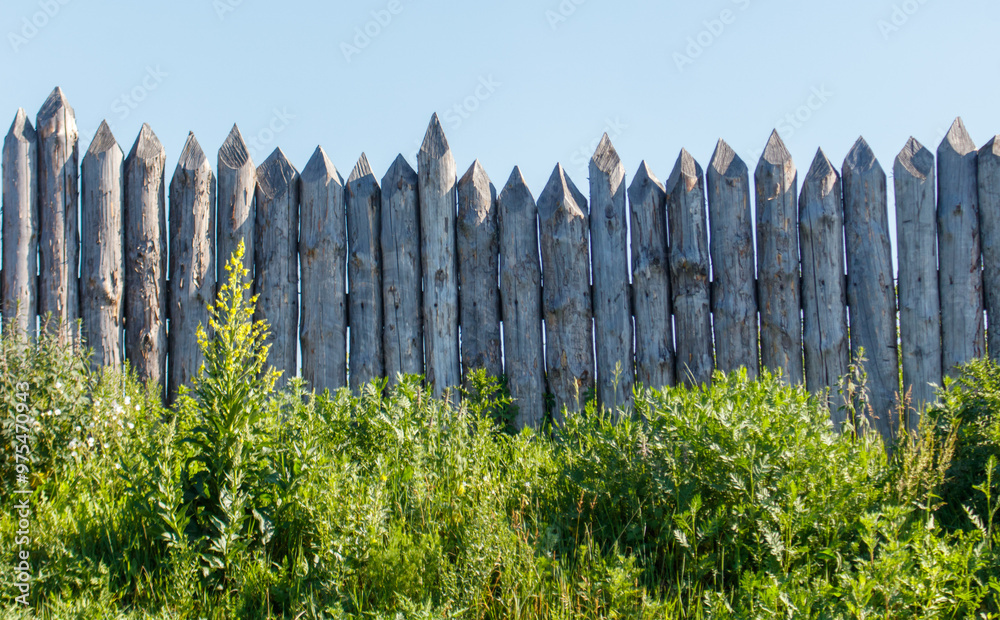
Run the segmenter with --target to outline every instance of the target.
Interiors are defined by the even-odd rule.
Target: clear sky
[[[143,122],[148,122],[167,148],[169,178],[188,132],[193,131],[212,160],[234,121],[251,143],[257,165],[278,145],[301,171],[317,143],[323,145],[345,178],[364,150],[379,178],[400,151],[416,167],[415,154],[432,112],[440,114],[461,175],[478,156],[499,191],[514,165],[520,165],[536,199],[556,162],[562,162],[581,189],[586,187],[586,163],[604,130],[610,134],[631,178],[642,159],[665,181],[682,146],[705,168],[718,138],[725,138],[753,168],[772,128],[777,127],[797,163],[800,184],[818,146],[839,166],[857,136],[865,136],[890,176],[893,159],[911,134],[933,150],[958,114],[979,146],[1000,130],[1000,4],[995,0],[845,0],[819,3],[770,0],[712,0],[704,2],[577,0],[506,0],[502,2],[458,2],[419,0],[359,0],[352,2],[233,0],[175,0],[168,2],[109,0],[3,0],[0,27],[0,119],[24,107],[32,118],[53,86],[60,84],[76,111],[83,153],[102,119],[106,118],[127,153]]]

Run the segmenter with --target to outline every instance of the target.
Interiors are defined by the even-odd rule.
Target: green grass
[[[266,368],[266,326],[253,324],[237,268],[213,310],[212,339],[203,338],[206,366],[175,407],[162,408],[155,387],[143,388],[129,370],[92,374],[85,359],[44,336],[31,345],[6,335],[0,341],[0,396],[4,405],[0,563],[14,566],[15,501],[16,383],[28,382],[31,414],[38,420],[31,442],[31,561],[34,573],[28,609],[14,604],[13,571],[2,571],[6,618],[1000,618],[1000,537],[997,533],[1000,368],[982,360],[943,387],[941,402],[925,414],[921,432],[898,443],[890,458],[873,434],[833,433],[826,408],[800,388],[789,387],[767,374],[752,382],[744,374],[716,375],[711,389],[636,390],[633,409],[616,417],[591,405],[559,427],[511,434],[504,429],[512,407],[500,380],[476,374],[459,405],[432,398],[415,376],[391,388],[373,383],[355,398],[346,391],[316,395],[295,379],[279,392]]]

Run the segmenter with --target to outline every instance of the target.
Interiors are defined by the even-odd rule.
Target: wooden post
[[[319,394],[328,389],[332,391],[347,386],[347,305],[346,300],[347,256],[346,206],[343,179],[321,146],[317,148],[301,174],[299,259],[301,282],[301,315],[300,338],[303,377]]]
[[[433,386],[433,396],[440,397],[445,390],[458,386],[460,382],[460,369],[458,323],[458,302],[456,252],[456,172],[455,163],[437,114],[433,114],[418,154],[421,249],[423,288],[423,311],[426,363],[426,381]]]
[[[254,320],[267,320],[271,332],[267,342],[271,345],[269,353],[269,365],[282,372],[280,386],[296,375],[298,334],[298,296],[297,250],[299,191],[299,175],[279,147],[256,170],[257,185],[255,197],[256,205],[254,265],[256,270],[254,281],[255,293],[258,297]]]
[[[557,165],[538,200],[539,230],[544,282],[543,297],[547,375],[549,387],[554,399],[553,421],[562,423],[564,408],[576,410],[584,405],[594,384],[594,360],[592,330],[592,312],[590,288],[587,200],[567,176],[561,165]]]
[[[500,338],[500,306],[498,284],[499,264],[499,243],[497,225],[496,190],[477,159],[458,182],[457,249],[458,253],[461,339],[461,354],[464,378],[475,368],[484,368],[489,376],[500,376],[503,371]]]
[[[593,284],[592,290],[596,348],[598,403],[616,412],[631,405],[634,369],[631,293],[629,279],[629,251],[627,237],[627,224],[625,170],[616,151],[605,132],[589,164],[590,196],[590,225]]]
[[[167,348],[166,335],[166,261],[167,257],[165,187],[165,173],[166,155],[163,146],[147,124],[144,124],[124,164],[125,288],[125,355],[142,380],[164,384]]]
[[[728,373],[745,366],[749,378],[756,378],[759,371],[758,335],[753,226],[748,169],[746,165],[726,142],[720,139],[713,154],[706,176],[708,194],[710,251],[713,277],[712,306],[716,364],[719,370]]]
[[[545,417],[545,373],[542,332],[541,268],[539,258],[537,211],[535,202],[519,169],[515,167],[497,200],[500,262],[500,280],[506,379],[517,410],[516,428],[540,427]]]
[[[424,371],[423,359],[424,355],[423,336],[419,199],[417,174],[400,153],[382,179],[381,232],[382,276],[384,315],[383,337],[386,374],[391,385],[397,384],[399,375],[421,375]]]
[[[31,339],[35,335],[37,310],[39,217],[38,206],[38,154],[36,133],[24,110],[19,109],[4,141],[2,159],[3,168],[2,203],[3,221],[2,236],[3,252],[2,291],[4,327],[11,326]]]
[[[761,363],[772,372],[781,371],[784,380],[794,384],[802,382],[801,316],[799,257],[797,234],[797,172],[791,156],[777,132],[773,131],[756,168],[755,177],[758,266],[758,297],[759,302]]]
[[[384,374],[382,325],[383,321],[380,239],[381,207],[381,189],[364,152],[349,176],[346,187],[347,226],[349,250],[348,273],[350,296],[350,333],[349,380],[352,390],[358,390],[374,379],[381,378]]]
[[[218,178],[217,237],[217,286],[221,287],[229,280],[224,268],[238,247],[240,239],[244,242],[243,266],[253,277],[255,259],[254,240],[256,169],[239,129],[235,124],[219,151],[217,168]]]
[[[117,367],[122,363],[123,291],[124,286],[123,231],[124,202],[123,154],[106,122],[102,122],[82,162],[81,179],[81,229],[84,242],[81,248],[81,303],[82,337],[85,346],[92,348],[91,367],[95,369],[108,366]]]
[[[937,224],[935,193],[935,159],[933,153],[911,137],[895,160],[893,169],[897,233],[899,326],[904,393],[910,393],[912,406],[919,410],[935,400],[933,384],[941,385],[942,378],[941,324],[938,275]],[[915,411],[908,417],[907,430],[915,430],[919,419]]]
[[[937,208],[940,273],[939,279],[942,333],[943,369],[948,376],[956,376],[958,365],[983,356],[985,352],[983,304],[983,284],[980,263],[981,248],[979,231],[977,150],[961,120],[957,118],[937,149],[938,199]]]
[[[840,174],[819,148],[803,182],[799,203],[799,225],[802,277],[803,335],[805,361],[804,371],[807,389],[816,394],[829,390],[827,402],[835,429],[839,431],[843,424],[845,412],[841,409],[842,399],[836,396],[840,377],[846,374],[849,362],[849,347],[845,285],[844,230],[843,199]]]
[[[878,431],[887,444],[892,442],[895,425],[893,404],[899,383],[895,317],[896,309],[887,209],[886,176],[867,143],[860,137],[848,154],[843,165],[844,216],[847,276],[847,296],[850,313],[850,337],[852,353],[856,354],[863,348],[873,411],[872,428]]]
[[[170,184],[169,305],[170,330],[168,336],[169,372],[168,396],[173,401],[181,385],[189,384],[192,377],[196,376],[203,360],[197,337],[197,329],[200,324],[209,333],[209,305],[214,303],[216,290],[215,238],[216,181],[209,160],[192,132],[185,144]]]
[[[677,334],[676,377],[691,387],[710,383],[714,365],[712,343],[709,273],[709,254],[703,174],[702,169],[688,152],[682,149],[666,185],[668,226],[670,239],[669,256],[673,303]]]
[[[672,300],[669,276],[668,235],[666,217],[666,195],[664,187],[643,160],[628,190],[631,215],[632,279],[636,342],[636,370],[638,382],[648,388],[660,389],[674,384],[674,358],[672,312]]]
[[[74,111],[69,105],[61,89],[56,87],[42,106],[37,116],[39,229],[40,233],[38,311],[43,318],[51,314],[50,332],[57,329],[56,322],[61,324],[60,341],[67,342],[76,339],[77,331],[74,324],[79,315],[78,274],[79,259],[78,206],[78,133]]]
[[[983,261],[983,280],[986,312],[988,319],[994,323],[989,331],[988,351],[991,359],[1000,362],[1000,136],[994,136],[977,153],[978,169],[977,173],[980,229]]]

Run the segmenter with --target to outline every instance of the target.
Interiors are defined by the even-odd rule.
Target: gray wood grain
[[[144,124],[124,164],[125,288],[124,304],[125,324],[125,355],[142,380],[165,384],[165,366],[167,350],[166,331],[166,289],[167,245],[165,190],[165,173],[166,155],[163,146],[147,124]]]
[[[977,174],[980,230],[983,265],[983,282],[985,305],[988,320],[994,322],[993,329],[988,330],[988,350],[991,360],[1000,360],[1000,300],[1000,136],[993,136],[977,153]]]
[[[458,182],[457,246],[459,273],[459,300],[461,335],[461,355],[464,379],[472,369],[483,368],[491,376],[500,376],[503,372],[500,337],[500,306],[498,282],[499,272],[499,249],[496,190],[477,158]]]
[[[74,112],[68,103],[61,89],[56,87],[43,104],[36,117],[36,129],[38,145],[39,257],[38,313],[44,318],[50,315],[49,332],[58,329],[62,342],[75,341],[77,334],[75,323],[79,315],[78,271],[79,262],[78,198],[78,131]]]
[[[937,149],[938,202],[937,207],[939,255],[939,282],[941,313],[943,371],[950,376],[956,376],[958,365],[986,355],[983,311],[983,287],[980,258],[981,252],[979,229],[977,166],[977,151],[960,118],[957,118]]]
[[[417,174],[400,153],[382,179],[381,231],[382,277],[384,316],[383,336],[386,373],[391,386],[396,384],[399,375],[423,375],[424,369],[419,198]]]
[[[36,133],[24,110],[19,109],[4,141],[2,156],[2,211],[3,215],[2,236],[3,253],[2,290],[0,297],[3,301],[2,313],[5,327],[10,326],[32,339],[36,331],[36,318],[38,310],[38,256],[39,234],[38,189],[38,154]]]
[[[536,204],[519,169],[515,167],[497,200],[500,262],[500,288],[502,311],[505,373],[517,413],[515,423],[518,428],[542,426],[545,415],[545,372],[542,330],[541,272]]]
[[[299,190],[299,175],[280,148],[276,148],[257,170],[254,265],[256,270],[254,281],[254,291],[258,299],[253,320],[265,320],[269,324],[270,334],[267,342],[270,346],[268,363],[283,374],[278,384],[283,385],[291,378],[296,376],[298,333],[298,288],[297,257]]]
[[[238,127],[234,125],[218,152],[217,167],[218,180],[217,191],[217,286],[221,287],[229,280],[225,267],[237,248],[241,239],[244,243],[243,267],[253,276],[255,259],[254,242],[256,168]]]
[[[911,137],[895,160],[893,171],[897,231],[899,324],[904,394],[909,392],[912,406],[918,409],[908,416],[907,428],[914,431],[918,420],[917,411],[935,400],[933,384],[941,385],[942,378],[941,324],[938,275],[937,224],[935,193],[935,159],[933,153]]]
[[[123,360],[122,333],[124,314],[123,296],[124,282],[123,235],[124,199],[123,154],[106,122],[102,122],[81,164],[81,231],[84,242],[81,248],[81,333],[84,345],[92,349],[91,365],[93,369],[120,366]]]
[[[322,148],[318,146],[300,176],[300,225],[299,252],[301,285],[300,334],[302,377],[319,393],[344,387],[347,383],[347,241],[345,192],[343,179]]]
[[[719,371],[730,372],[745,366],[749,378],[756,378],[759,370],[758,334],[753,223],[748,168],[726,141],[719,139],[706,175],[709,214],[710,250],[713,277],[712,306],[716,364]]]
[[[209,160],[194,135],[190,133],[184,146],[170,184],[169,299],[170,328],[168,334],[168,398],[173,401],[181,385],[188,385],[203,363],[203,356],[198,343],[197,332],[199,324],[210,334],[208,305],[214,302],[216,289],[215,240],[216,180]]]
[[[438,116],[434,113],[417,156],[418,162],[422,275],[423,285],[423,311],[426,367],[426,381],[433,386],[434,397],[441,396],[446,389],[457,387],[460,383],[458,292],[456,254],[456,169],[453,157]]]
[[[595,371],[592,333],[593,321],[590,287],[589,231],[586,199],[570,180],[561,165],[557,165],[540,196],[537,203],[543,273],[543,299],[547,378],[550,391],[554,399],[553,421],[562,423],[564,409],[577,410],[584,405],[594,384]]]
[[[676,378],[690,386],[710,384],[714,363],[713,356],[709,277],[710,265],[703,171],[687,150],[682,149],[666,185],[669,246],[670,277],[677,336],[676,363]]]
[[[755,186],[758,264],[758,307],[760,315],[760,337],[761,363],[772,372],[781,371],[784,380],[793,384],[801,383],[803,379],[801,337],[801,303],[799,286],[800,274],[799,265],[797,195],[797,172],[791,156],[777,132],[773,130],[755,171]]]
[[[849,309],[851,351],[855,355],[863,348],[873,411],[869,412],[873,429],[878,431],[886,443],[892,442],[895,426],[894,404],[899,382],[896,337],[896,307],[888,221],[886,175],[866,142],[860,137],[846,157],[842,169],[847,280],[847,296]]]
[[[348,264],[350,333],[349,382],[352,390],[358,390],[371,381],[384,376],[383,339],[382,335],[383,311],[381,273],[381,213],[381,189],[363,152],[346,183],[347,224],[349,255]]]
[[[636,379],[645,387],[657,389],[674,384],[674,358],[672,304],[669,274],[668,235],[666,213],[666,195],[664,187],[643,160],[628,190],[631,215],[631,232],[633,311],[635,319]]]
[[[804,371],[807,388],[816,395],[827,389],[827,401],[834,426],[839,432],[844,420],[843,402],[837,393],[839,380],[847,371],[850,356],[849,349],[845,281],[843,197],[840,174],[819,148],[803,182],[799,202],[799,226],[802,278]]]

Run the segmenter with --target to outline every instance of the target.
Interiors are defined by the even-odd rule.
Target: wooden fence
[[[522,426],[541,423],[550,393],[557,420],[563,405],[574,409],[592,388],[604,405],[626,405],[635,382],[651,386],[709,383],[712,371],[767,367],[815,391],[836,387],[853,351],[864,347],[876,428],[887,439],[895,432],[889,413],[902,385],[916,406],[933,399],[933,388],[955,365],[986,354],[984,319],[1000,313],[1000,146],[994,138],[977,151],[959,118],[934,153],[911,138],[893,164],[899,273],[893,274],[885,173],[864,139],[858,139],[839,171],[819,149],[799,189],[796,166],[777,133],[773,133],[753,173],[753,204],[748,166],[720,139],[706,171],[683,149],[664,186],[643,162],[628,187],[624,167],[606,134],[589,164],[589,201],[558,164],[536,202],[516,167],[499,194],[477,160],[460,179],[438,117],[432,117],[414,168],[400,155],[379,182],[363,154],[346,181],[319,147],[300,174],[278,148],[257,168],[236,126],[217,153],[217,176],[196,139],[190,134],[168,187],[165,150],[146,124],[126,157],[103,123],[80,161],[74,113],[58,87],[39,110],[35,127],[20,109],[3,145],[2,312],[17,330],[32,331],[37,315],[79,324],[96,366],[129,360],[143,378],[161,381],[170,396],[194,374],[201,360],[194,333],[225,274],[219,270],[242,239],[259,299],[255,314],[272,325],[270,362],[288,377],[299,372],[317,389],[359,386],[376,377],[423,373],[438,396],[475,367],[506,374]],[[990,330],[989,352],[1000,358],[1000,330]],[[831,413],[839,426],[841,413],[834,401]]]

